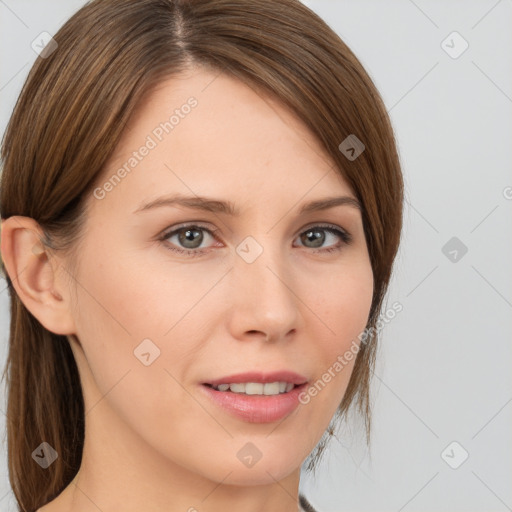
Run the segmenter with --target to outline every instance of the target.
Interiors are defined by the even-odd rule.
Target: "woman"
[[[401,235],[403,182],[393,132],[383,103],[372,81],[352,52],[320,18],[296,0],[96,0],[83,7],[60,29],[32,68],[10,120],[2,147],[3,172],[1,186],[2,256],[11,299],[11,331],[7,366],[9,475],[20,511],[215,511],[219,510],[278,511],[314,510],[299,490],[300,469],[307,458],[310,471],[319,460],[334,416],[341,418],[353,403],[363,415],[370,438],[369,381],[376,350],[376,327]]]

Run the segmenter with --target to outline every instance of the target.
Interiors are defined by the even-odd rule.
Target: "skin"
[[[199,104],[118,184],[100,200],[91,195],[84,237],[80,242],[79,265],[74,275],[66,271],[69,262],[63,254],[32,253],[41,231],[34,219],[18,216],[2,221],[2,256],[20,299],[41,323],[52,332],[68,335],[79,369],[85,399],[86,433],[82,467],[64,491],[38,512],[98,512],[131,511],[170,512],[213,512],[230,510],[296,512],[300,466],[322,436],[342,398],[352,372],[354,359],[313,398],[278,423],[249,423],[229,414],[206,398],[199,386],[207,380],[245,371],[293,370],[315,383],[367,326],[374,283],[360,211],[349,204],[306,214],[297,213],[303,203],[332,196],[355,196],[306,126],[282,105],[224,74],[194,68],[159,85],[140,106],[97,184],[101,187],[161,123],[193,95]],[[133,214],[139,205],[168,193],[205,196],[232,201],[241,211],[240,217],[168,206]],[[198,223],[217,232],[200,231],[204,241],[183,246],[177,234],[159,242],[157,236],[184,223]],[[353,241],[347,245],[339,236],[317,228],[324,241],[317,246],[302,235],[308,228],[327,223],[349,232]],[[160,348],[160,356],[146,367],[134,355],[135,348],[147,337]],[[250,235],[264,250],[254,262],[248,264],[235,250]],[[247,468],[236,455],[247,442],[253,443],[263,455],[255,465]],[[193,258],[171,251],[171,247],[205,252]],[[339,245],[339,251],[324,251]]]

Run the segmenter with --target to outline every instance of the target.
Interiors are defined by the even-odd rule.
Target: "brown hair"
[[[376,326],[400,241],[402,222],[403,181],[393,131],[383,102],[367,72],[349,48],[323,20],[297,0],[98,0],[87,3],[61,27],[54,37],[59,46],[49,55],[38,57],[27,78],[7,128],[2,145],[1,218],[19,215],[35,218],[44,233],[42,241],[47,248],[74,256],[87,212],[84,203],[121,136],[132,113],[153,86],[196,63],[227,74],[278,99],[300,117],[318,139],[363,206],[363,222],[374,278],[374,293],[367,327]],[[84,435],[84,406],[78,371],[67,337],[47,331],[20,301],[10,280],[17,276],[6,276],[10,297],[11,322],[6,370],[8,391],[7,421],[9,478],[21,511],[32,512],[54,498],[68,485],[80,467]],[[345,413],[353,402],[364,417],[368,443],[370,438],[369,385],[378,336],[372,336],[359,350],[348,387],[337,412]],[[60,454],[48,469],[42,469],[30,455],[44,439]],[[348,159],[338,147],[352,133],[366,145],[364,151],[356,159]]]

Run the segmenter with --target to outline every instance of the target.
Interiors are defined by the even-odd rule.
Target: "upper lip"
[[[222,384],[241,383],[246,383],[250,382],[259,383],[285,382],[300,385],[307,382],[307,378],[292,371],[284,370],[282,371],[277,371],[269,373],[259,372],[254,371],[250,372],[234,374],[211,380],[203,383],[215,386]]]

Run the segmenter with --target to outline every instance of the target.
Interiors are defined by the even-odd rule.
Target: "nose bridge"
[[[289,330],[296,327],[298,302],[293,292],[292,274],[287,257],[280,246],[271,235],[260,236],[256,237],[248,236],[237,246],[233,277],[236,284],[234,302],[238,317],[241,322],[239,327],[246,331],[260,331],[273,338],[285,336]]]

